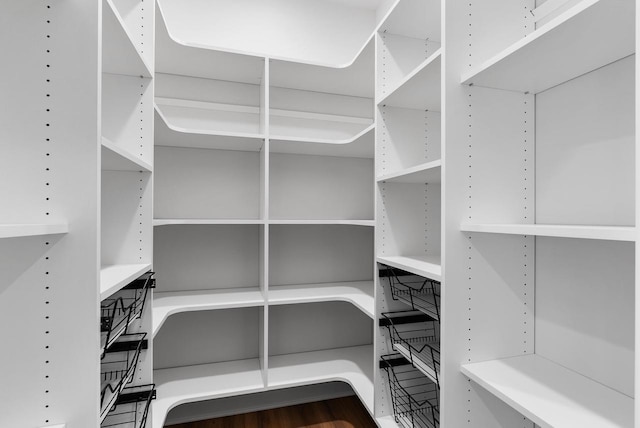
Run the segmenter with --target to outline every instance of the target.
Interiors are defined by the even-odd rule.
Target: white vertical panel
[[[27,0],[2,1],[0,17],[0,49],[3,53],[3,65],[0,69],[0,96],[4,102],[0,116],[0,168],[2,172],[0,222],[30,222],[65,221],[69,223],[69,234],[61,236],[4,239],[0,246],[0,329],[4,350],[0,357],[1,401],[0,427],[36,427],[66,423],[66,428],[83,428],[97,425],[99,393],[98,252],[99,115],[99,74],[100,58],[99,41],[100,1],[72,0],[63,2]]]
[[[634,115],[634,58],[629,57],[537,95],[536,100],[536,217],[538,223],[613,225],[633,225],[635,212]]]

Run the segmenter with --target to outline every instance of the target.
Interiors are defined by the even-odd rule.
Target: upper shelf
[[[350,347],[276,356],[269,356],[269,388],[280,388],[306,385],[338,380],[348,382],[371,414],[373,414],[374,395],[373,386],[373,350],[371,345]]]
[[[636,242],[636,227],[614,226],[595,226],[573,225],[528,224],[461,224],[461,230],[465,232],[477,232],[503,234],[523,235],[553,237],[572,238]]]
[[[107,170],[130,171],[138,171],[151,172],[153,168],[151,165],[124,149],[115,144],[111,141],[103,137],[101,147],[101,170]]]
[[[441,276],[442,272],[441,265],[441,260],[440,256],[377,256],[377,262],[406,271],[411,273],[438,281],[441,281]]]
[[[471,69],[461,77],[462,83],[523,92],[538,93],[632,54],[635,52],[635,2],[631,0],[584,0],[496,55]]]
[[[562,428],[585,427],[611,428],[632,427],[634,418],[634,399],[537,355],[523,356],[462,365],[461,372],[542,428]]]
[[[168,413],[171,409],[181,404],[261,391],[265,389],[259,359],[249,359],[217,363],[155,370],[153,376],[156,385],[157,397],[152,407],[152,414],[153,428],[162,428]]]
[[[179,0],[159,0],[158,7],[170,36],[175,42],[186,46],[217,50],[336,68],[346,67],[353,63],[377,29],[379,24],[399,1],[369,0],[336,0],[329,2],[322,0],[274,0],[267,2],[260,0],[240,0],[229,2],[202,0],[183,1]],[[295,44],[290,38],[295,33]]]
[[[122,18],[119,14],[112,0],[103,0],[103,39],[102,43],[103,65],[103,72],[117,74],[148,77],[152,77],[151,69],[135,46],[132,38]]]
[[[378,105],[433,111],[441,111],[441,49],[439,49],[420,64],[410,73],[395,86],[388,94],[378,101]]]
[[[441,168],[442,164],[441,160],[436,160],[402,170],[398,172],[384,175],[377,178],[378,182],[415,183],[441,183]]]
[[[225,289],[206,291],[157,292],[154,293],[153,300],[153,320],[152,335],[155,336],[162,326],[168,317],[176,313],[194,311],[200,311],[233,308],[260,306],[264,304],[264,298],[259,288],[245,288]]]
[[[186,219],[153,219],[153,226],[189,225],[260,225],[265,224],[265,220],[255,219]]]
[[[373,158],[374,154],[374,137],[375,125],[371,124],[358,133],[354,136],[343,140],[334,140],[287,137],[272,137],[270,140],[270,151],[276,153],[304,154],[311,155],[347,157]]]
[[[336,219],[338,220],[330,219],[306,219],[302,220],[292,219],[271,219],[267,222],[270,224],[277,225],[341,225],[362,226],[371,227],[375,226],[375,220],[352,220]]]
[[[69,226],[65,223],[56,223],[46,224],[0,224],[0,238],[16,238],[32,236],[39,236],[61,234],[65,234],[69,232]]]
[[[269,286],[268,301],[270,305],[279,304],[306,303],[334,301],[346,301],[351,303],[357,307],[370,317],[374,318],[375,314],[373,293],[374,289],[373,281],[360,281],[356,282],[327,283],[319,284],[285,285]]]

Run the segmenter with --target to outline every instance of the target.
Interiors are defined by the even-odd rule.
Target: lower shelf
[[[634,426],[634,400],[631,398],[538,355],[523,356],[469,364],[461,366],[462,373],[525,416],[542,428],[562,428],[581,427],[616,428]]]
[[[170,315],[181,312],[196,311],[261,306],[264,304],[264,298],[262,293],[258,287],[244,288],[224,289],[208,291],[161,292],[154,293],[153,302],[153,336],[155,336]]]
[[[353,304],[369,316],[374,319],[374,286],[373,281],[359,281],[357,282],[349,282],[295,285],[288,285],[270,286],[268,294],[268,300],[271,305],[283,304],[302,303],[324,302],[329,301],[345,301]]]
[[[162,428],[169,411],[180,404],[263,391],[265,388],[259,359],[244,360],[164,369],[154,371],[154,379],[156,383],[157,397],[152,407],[152,414],[153,428]]]
[[[441,260],[440,256],[378,256],[377,261],[384,264],[421,276],[429,278],[437,281],[441,281],[441,276],[442,272],[441,265]]]
[[[360,346],[275,356],[269,357],[269,368],[268,377],[269,389],[282,388],[312,384],[330,381],[344,381],[351,386],[367,409],[373,415],[374,396],[373,369],[373,347],[370,345]]]
[[[121,289],[121,288],[151,269],[151,264],[121,264],[117,265],[112,265],[102,266],[100,273],[100,298],[103,300]]]

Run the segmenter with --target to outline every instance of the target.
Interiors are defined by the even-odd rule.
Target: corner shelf
[[[636,242],[636,228],[623,226],[600,226],[566,225],[528,224],[461,224],[461,231],[466,232],[472,232],[537,236],[586,239],[621,241],[625,241]]]
[[[120,16],[112,0],[103,0],[103,72],[115,74],[146,77],[151,79],[152,75],[151,69],[136,48],[124,22]]]
[[[34,236],[41,236],[61,234],[65,234],[69,232],[68,224],[64,223],[38,224],[0,224],[0,239],[5,238],[16,238]]]
[[[634,414],[634,400],[631,398],[551,361],[536,355],[522,356],[462,365],[461,369],[462,373],[525,416],[542,428],[568,428],[578,426],[596,426],[600,428],[629,427],[633,426]]]
[[[373,158],[374,144],[373,137],[375,125],[371,124],[353,136],[345,139],[319,139],[299,137],[280,137],[274,136],[270,138],[270,151],[274,153],[282,153],[347,157],[352,157]]]
[[[262,293],[258,287],[252,287],[248,288],[240,288],[205,291],[163,292],[155,292],[153,299],[153,319],[152,336],[155,336],[169,316],[180,312],[214,310],[219,309],[251,307],[264,305],[265,301]]]
[[[153,227],[176,225],[256,225],[254,224],[260,225],[265,224],[265,220],[255,219],[153,219]]]
[[[168,118],[164,116],[159,106],[155,104],[154,133],[154,141],[156,146],[188,148],[214,149],[225,150],[252,151],[258,151],[263,147],[264,134],[239,134],[227,133],[228,135],[221,134],[199,133],[178,127],[168,122]]]
[[[101,151],[102,163],[102,170],[135,171],[152,172],[153,168],[150,164],[144,161],[133,154],[122,148],[106,138],[102,137]]]
[[[385,96],[376,103],[379,105],[422,110],[437,111],[441,111],[441,81],[440,77],[441,71],[441,49],[438,49],[434,54],[430,56],[403,79]]]
[[[273,305],[335,301],[345,301],[353,304],[373,319],[375,311],[374,307],[375,303],[373,293],[375,288],[373,281],[360,281],[356,282],[348,282],[294,285],[284,285],[270,286],[268,294],[268,304]]]
[[[121,289],[121,288],[137,278],[144,273],[151,269],[151,264],[120,264],[116,265],[112,265],[102,266],[100,273],[100,299],[103,300]]]
[[[373,119],[361,117],[327,114],[278,109],[270,109],[270,139],[278,141],[290,141],[332,144],[341,144],[356,138],[370,129],[373,124]]]
[[[438,281],[441,281],[442,268],[441,267],[441,260],[440,256],[377,256],[377,262],[406,271],[411,273]]]
[[[259,139],[266,138],[260,128],[260,108],[256,106],[247,106],[168,98],[155,97],[155,108],[161,118],[169,128],[177,132],[242,138]]]
[[[635,20],[634,2],[615,0],[584,0],[578,4],[496,55],[462,75],[461,80],[463,84],[482,86],[523,92],[538,93],[632,54],[635,52],[634,24]]]
[[[359,346],[274,356],[269,357],[268,385],[269,389],[284,388],[338,380],[348,382],[371,414],[373,414],[374,390],[372,375],[373,365],[373,347],[369,345]]]
[[[265,389],[259,359],[248,359],[226,362],[164,369],[154,370],[154,382],[156,383],[157,397],[152,408],[152,428],[162,428],[169,410],[181,404],[262,391]]]
[[[269,224],[280,225],[345,225],[362,226],[371,227],[375,226],[375,220],[345,220],[341,219],[317,220],[298,220],[276,219],[272,219],[268,221]]]
[[[437,161],[428,162],[393,173],[383,175],[377,178],[377,182],[414,183],[441,183],[441,172],[442,160],[435,160]]]

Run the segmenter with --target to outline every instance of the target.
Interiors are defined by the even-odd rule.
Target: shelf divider
[[[634,399],[629,397],[542,357],[537,355],[522,356],[461,365],[462,373],[525,416],[542,428],[572,428],[577,426],[607,428],[632,427],[634,418]]]

